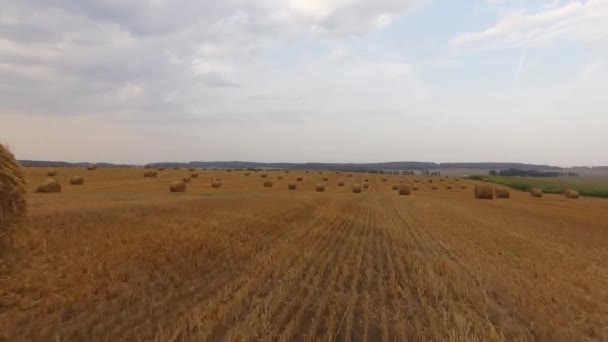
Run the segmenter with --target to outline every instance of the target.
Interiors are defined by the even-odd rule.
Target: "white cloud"
[[[453,46],[477,46],[489,48],[520,47],[535,47],[554,43],[560,40],[568,40],[591,43],[603,43],[608,42],[608,0],[587,0],[586,2],[572,1],[567,3],[559,2],[553,2],[541,7],[541,9],[533,12],[527,11],[520,11],[508,14],[493,26],[483,31],[459,34],[450,41]]]

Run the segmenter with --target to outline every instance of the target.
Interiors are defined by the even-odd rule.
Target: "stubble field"
[[[386,341],[485,341],[518,340],[561,341],[608,341],[608,200],[592,198],[570,200],[556,194],[532,199],[528,193],[511,191],[511,199],[475,200],[471,194],[474,181],[413,177],[323,172],[252,172],[248,177],[241,171],[199,171],[199,178],[192,179],[186,193],[168,193],[169,182],[189,173],[185,170],[160,171],[157,178],[143,178],[143,169],[57,169],[63,191],[58,194],[35,194],[30,192],[46,178],[46,168],[26,169],[29,186],[29,218],[13,237],[13,249],[0,258],[0,340],[161,340]],[[391,185],[418,180],[419,191],[400,197]],[[362,184],[367,177],[371,186],[358,195],[351,192],[352,184]],[[85,185],[70,186],[70,175],[84,175]],[[212,178],[222,178],[222,188],[211,188]],[[326,183],[326,192],[315,192],[316,183]],[[297,190],[287,190],[288,182],[298,182]],[[275,182],[271,188],[262,187],[266,180]]]

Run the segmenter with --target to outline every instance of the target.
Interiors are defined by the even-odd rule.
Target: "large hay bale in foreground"
[[[51,169],[47,172],[47,176],[52,177],[58,176],[56,175],[58,174],[57,170],[53,169]]]
[[[0,237],[4,233],[8,231],[11,226],[24,216],[26,209],[26,201],[25,196],[26,192],[25,185],[25,177],[21,166],[16,160],[13,154],[7,148],[0,144]]]
[[[493,199],[494,194],[494,190],[492,186],[488,185],[478,185],[476,184],[474,188],[474,197],[477,199]]]
[[[92,170],[96,170],[98,166],[96,164],[92,164],[87,166],[87,170],[92,171]]]
[[[156,178],[157,176],[157,172],[152,170],[148,170],[150,171],[145,171],[144,174],[144,178]]]
[[[186,182],[182,181],[172,181],[169,188],[170,192],[185,192],[186,190]]]
[[[532,197],[539,198],[543,197],[543,191],[542,189],[534,188],[530,191]]]
[[[565,197],[571,199],[578,199],[579,197],[579,193],[577,191],[570,189],[569,189],[564,192]]]
[[[324,192],[325,190],[325,185],[320,183],[318,184],[316,184],[315,189],[316,192]]]
[[[217,179],[214,179],[212,182],[212,188],[219,188],[223,185],[222,184],[221,180]]]
[[[265,182],[264,182],[263,186],[269,188],[273,186],[273,182],[271,181],[267,181]]]
[[[38,186],[35,191],[37,193],[57,193],[61,192],[61,188],[62,189],[60,184],[57,180],[53,179],[47,179],[44,183]]]
[[[496,198],[506,199],[510,198],[510,194],[509,190],[502,188],[495,188],[495,194]]]
[[[399,186],[399,195],[411,195],[412,188],[411,186],[407,184],[404,184]]]
[[[289,183],[288,185],[288,189],[291,190],[296,190],[297,188],[297,184],[295,183]]]
[[[75,176],[70,179],[70,184],[75,185],[83,185],[84,183],[84,178],[81,176]]]
[[[352,192],[355,193],[362,193],[362,188],[360,184],[355,184],[354,186],[353,184]]]

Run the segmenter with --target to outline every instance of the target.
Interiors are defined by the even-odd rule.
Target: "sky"
[[[563,166],[608,164],[608,0],[220,0],[3,0],[0,9],[0,142],[9,146],[19,159],[136,163],[163,161],[357,162],[408,161],[459,162],[528,162]]]

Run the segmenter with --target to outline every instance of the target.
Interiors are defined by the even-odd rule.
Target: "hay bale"
[[[300,182],[303,181],[303,177],[297,177],[296,180]]]
[[[251,173],[249,172],[245,172],[244,175],[246,176],[250,176]]]
[[[399,186],[398,191],[399,189],[399,195],[403,196],[404,195],[411,195],[412,188],[410,185],[406,184]]]
[[[420,188],[416,185],[413,185],[412,188],[413,191],[418,191],[419,189]]]
[[[261,178],[266,178],[269,176],[266,174],[261,174]]]
[[[75,185],[83,185],[84,183],[84,178],[81,176],[75,176],[70,179],[70,184]]]
[[[469,187],[465,185],[463,185],[462,184],[461,189],[466,189]]]
[[[319,184],[316,184],[315,189],[316,192],[324,192],[325,190],[325,185],[321,183],[317,183]]]
[[[156,178],[157,176],[157,172],[152,170],[148,170],[150,171],[145,171],[144,174],[144,178]]]
[[[191,179],[189,176],[185,176],[181,179],[186,183],[189,183]]]
[[[189,168],[188,171],[191,172],[195,172],[196,170],[196,168]]]
[[[345,186],[345,182],[343,181],[339,181],[338,184],[338,186],[342,186],[340,187]]]
[[[47,179],[44,183],[38,186],[35,191],[37,193],[57,193],[61,192],[62,187],[58,181],[54,179]]]
[[[0,236],[7,232],[12,225],[16,223],[25,215],[26,209],[26,201],[25,197],[26,191],[25,187],[26,183],[24,174],[21,166],[17,161],[12,153],[4,146],[0,144]]]
[[[433,183],[433,181],[434,180],[430,179],[429,178],[428,183]]]
[[[180,170],[180,167],[175,167],[172,169],[176,170]]]
[[[145,164],[147,165],[144,165],[144,169],[151,169],[152,167],[153,166],[149,164]]]
[[[432,187],[431,185],[431,190],[434,190],[435,191],[439,189],[438,186],[433,185]]]
[[[165,168],[159,168],[156,170],[160,172],[165,170]]]
[[[219,188],[223,185],[222,184],[221,180],[217,179],[214,179],[212,182],[212,188]]]
[[[451,190],[454,188],[450,185],[447,185],[446,188],[447,190]]]
[[[47,172],[47,176],[51,177],[55,177],[57,174],[57,170],[53,169],[51,169]]]
[[[382,181],[383,182],[387,182],[387,178],[383,178]]]
[[[288,185],[288,189],[291,190],[296,190],[297,188],[297,184],[295,183],[289,183]]]
[[[354,186],[353,184],[352,192],[355,193],[362,193],[362,188],[360,184],[355,184]]]
[[[305,173],[309,173],[309,170],[306,170]]]
[[[96,170],[97,169],[97,165],[96,164],[92,164],[88,166],[87,165],[87,170],[92,171],[92,170]]]
[[[264,182],[263,186],[269,188],[273,186],[273,182],[271,181],[267,181],[265,182]]]
[[[419,180],[416,179],[412,182],[416,183],[419,183]]]
[[[284,171],[288,174],[290,173],[290,170],[288,170]]]
[[[489,200],[493,199],[494,194],[494,190],[492,186],[488,185],[480,185],[476,184],[474,188],[474,197],[477,199],[489,199]]]
[[[193,178],[198,178],[199,174],[198,172],[194,172],[192,173],[191,173],[190,177]]]
[[[284,179],[283,178],[283,176],[278,176],[277,178],[280,180]]]
[[[392,186],[392,190],[399,190],[399,185],[395,184],[393,185]]]
[[[533,188],[530,193],[531,193],[531,197],[540,198],[544,197],[543,196],[543,189]]]
[[[369,182],[369,180],[370,179],[366,178],[365,177],[364,182]]]
[[[323,179],[322,177],[323,181],[327,181],[330,179],[327,177],[323,177]]]
[[[502,188],[495,188],[495,194],[496,198],[506,199],[510,198],[510,194],[509,190]]]
[[[363,187],[366,189],[368,189],[370,187],[369,183],[364,183]]]
[[[442,178],[441,177],[440,182],[443,182],[445,180]]]
[[[579,197],[579,193],[577,191],[570,189],[569,189],[564,192],[565,197],[569,199],[578,199]]]
[[[348,174],[348,177],[351,178],[352,178],[353,175],[352,174]]]
[[[170,192],[185,192],[186,190],[186,182],[182,181],[172,181],[170,184],[169,188]]]

